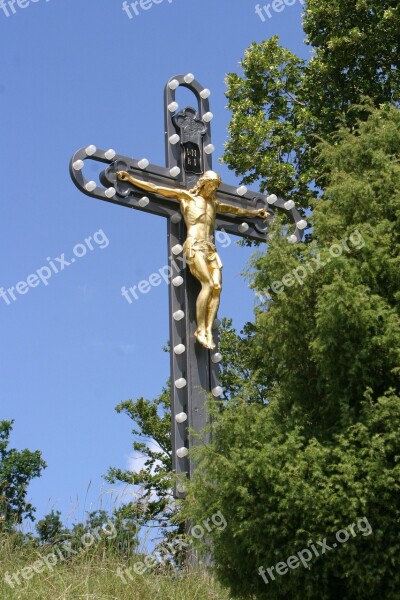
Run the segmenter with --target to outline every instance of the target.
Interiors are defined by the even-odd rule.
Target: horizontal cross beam
[[[112,203],[169,218],[180,211],[178,200],[164,198],[148,193],[144,194],[127,183],[120,181],[117,177],[117,171],[126,171],[138,179],[151,182],[157,185],[185,189],[185,185],[175,177],[180,174],[175,170],[151,164],[145,159],[135,159],[116,154],[113,149],[103,150],[91,145],[77,151],[71,159],[70,172],[73,181],[80,191],[89,196]],[[267,196],[257,192],[249,191],[244,185],[238,188],[222,183],[218,190],[217,197],[219,201],[246,209],[266,208],[272,219],[276,209],[285,214],[295,224],[295,228],[289,239],[293,244],[301,240],[304,228],[307,224],[295,207],[293,201],[286,201],[273,195]],[[256,218],[241,217],[225,214],[217,216],[216,228],[231,234],[252,240],[266,241],[269,225]],[[86,179],[82,171],[86,160],[94,160],[108,165],[100,175],[101,185],[92,180]]]

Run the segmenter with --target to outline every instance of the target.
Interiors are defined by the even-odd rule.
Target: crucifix
[[[211,121],[213,117],[209,104],[210,91],[204,87],[190,74],[173,76],[167,83],[164,94],[165,120],[166,168],[151,164],[146,158],[135,159],[117,154],[114,149],[102,150],[90,145],[77,151],[70,161],[70,173],[73,181],[80,191],[91,197],[165,217],[167,221],[167,233],[170,282],[169,286],[172,446],[173,469],[177,477],[174,494],[177,498],[185,498],[185,480],[192,475],[195,465],[189,454],[190,447],[201,442],[189,438],[188,429],[202,434],[201,443],[207,443],[207,435],[202,433],[208,422],[206,404],[208,394],[218,398],[223,394],[218,378],[221,355],[218,351],[218,322],[216,318],[222,285],[222,264],[215,245],[215,229],[252,240],[267,241],[269,223],[274,217],[276,209],[285,213],[295,225],[293,233],[287,238],[290,243],[297,243],[302,237],[307,224],[296,209],[292,200],[286,201],[273,194],[268,196],[247,190],[245,186],[235,187],[222,183],[219,175],[212,170],[212,154],[215,149],[211,142]],[[197,101],[197,108],[187,107],[180,111],[176,98],[176,90],[181,86],[192,91]],[[108,165],[100,174],[98,182],[84,178],[83,169],[89,159]]]

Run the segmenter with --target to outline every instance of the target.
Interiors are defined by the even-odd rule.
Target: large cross
[[[209,105],[210,91],[199,84],[192,74],[173,76],[164,88],[166,167],[152,165],[145,157],[139,160],[117,154],[115,150],[102,150],[90,145],[77,151],[71,160],[70,173],[75,185],[88,196],[165,217],[167,222],[169,272],[171,280],[169,287],[171,382],[172,449],[173,469],[178,477],[174,492],[175,497],[185,497],[185,478],[190,477],[195,466],[188,453],[191,446],[200,442],[188,437],[189,426],[196,432],[202,432],[208,421],[206,407],[207,395],[211,393],[216,399],[224,393],[219,382],[219,363],[223,359],[217,348],[210,350],[196,341],[196,302],[201,286],[186,266],[183,248],[186,237],[186,228],[178,199],[163,197],[150,191],[144,193],[127,179],[121,180],[121,171],[137,180],[163,187],[190,190],[205,172],[212,170],[211,121],[213,117]],[[245,186],[235,187],[221,183],[215,199],[220,203],[247,210],[265,209],[268,213],[268,221],[258,218],[244,218],[230,213],[217,214],[216,229],[252,240],[266,241],[269,221],[274,217],[275,209],[285,212],[296,225],[288,239],[292,244],[299,241],[307,224],[295,208],[293,202],[247,190]],[[175,93],[179,86],[185,87],[193,92],[197,100],[197,109],[188,106],[179,112]],[[100,183],[86,179],[83,173],[84,163],[89,160],[99,161],[108,165],[99,176]],[[207,437],[203,434],[201,443],[207,443]]]

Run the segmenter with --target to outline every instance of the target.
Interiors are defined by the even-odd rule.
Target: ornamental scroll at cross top
[[[188,454],[192,442],[188,435],[188,426],[199,432],[207,425],[206,396],[210,391],[217,399],[223,392],[218,380],[218,364],[222,359],[217,347],[216,318],[222,286],[222,264],[215,246],[214,234],[216,229],[253,240],[266,241],[269,223],[277,210],[286,213],[296,226],[288,239],[292,244],[300,241],[307,224],[295,208],[293,202],[247,190],[245,186],[235,187],[223,184],[218,174],[212,170],[211,120],[213,116],[209,109],[210,91],[199,84],[191,74],[172,77],[165,87],[165,135],[167,168],[153,165],[145,158],[139,160],[117,154],[115,150],[99,150],[93,144],[78,150],[71,160],[70,169],[71,176],[78,189],[91,197],[166,217],[168,226],[169,265],[172,276],[169,288],[170,312],[172,445],[173,467],[177,475],[176,496],[183,497],[185,493],[184,477],[189,477],[194,467]],[[175,97],[178,86],[186,87],[193,92],[197,100],[198,108],[187,107],[180,111]],[[106,165],[99,178],[100,183],[84,178],[83,169],[87,160],[95,160]],[[174,259],[179,255],[185,256],[181,270]]]

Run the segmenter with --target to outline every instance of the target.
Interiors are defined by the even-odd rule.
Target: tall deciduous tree
[[[316,144],[336,131],[341,120],[353,127],[358,120],[369,117],[364,104],[367,98],[376,108],[386,103],[398,103],[400,99],[400,54],[398,36],[400,21],[398,0],[308,0],[304,18],[306,41],[312,48],[313,54],[308,63],[279,45],[277,37],[249,46],[241,63],[243,74],[229,73],[227,77],[227,97],[232,116],[224,160],[247,183],[259,181],[261,189],[292,198],[301,206],[307,206],[315,193],[316,163]]]
[[[4,420],[0,422],[0,530],[12,531],[16,525],[20,524],[25,517],[34,521],[34,516],[35,508],[26,499],[28,485],[32,479],[40,476],[43,469],[46,468],[46,464],[41,457],[41,451],[30,451],[26,449],[21,451],[9,447],[9,440],[13,425],[13,421]]]
[[[337,115],[341,113],[345,115],[348,124],[353,124],[360,115],[359,107],[365,96],[371,99],[376,107],[386,103],[394,103],[400,101],[400,56],[399,41],[400,17],[398,0],[327,0],[323,2],[319,0],[308,0],[304,18],[304,29],[307,35],[306,41],[316,50],[308,67],[305,80],[312,113],[324,127],[326,133],[337,128]]]

